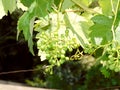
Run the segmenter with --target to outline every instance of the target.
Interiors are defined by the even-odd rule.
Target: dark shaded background
[[[33,67],[33,57],[31,53],[30,53],[28,48],[27,43],[24,39],[23,35],[21,35],[19,36],[19,40],[17,41],[16,39],[17,31],[16,27],[17,29],[17,23],[18,19],[22,14],[23,12],[19,10],[16,11],[10,15],[8,11],[8,15],[3,17],[0,21],[0,73],[5,72],[21,70],[25,70],[32,69]],[[20,82],[25,82],[23,81],[27,78],[30,78],[32,73],[33,72],[22,72],[18,73],[10,74],[0,75],[0,79],[9,80]]]

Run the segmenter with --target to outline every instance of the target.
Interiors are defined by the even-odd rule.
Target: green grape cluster
[[[98,45],[92,45],[92,44],[86,47],[84,51],[84,53],[87,53],[93,55],[98,58],[100,62],[103,66],[105,69],[106,67],[106,71],[108,69],[113,71],[118,72],[120,71],[120,48],[118,46],[114,46],[113,43],[109,43],[111,44],[102,45],[96,46]],[[97,57],[97,53],[98,51],[100,54],[100,50],[99,52],[100,48],[103,48],[101,55],[98,55],[100,57]]]
[[[120,70],[120,49],[118,48],[108,48],[107,51],[108,56],[108,60],[106,62],[106,68],[111,69],[109,70],[114,70],[115,72],[119,72]]]
[[[94,52],[95,54],[95,52],[98,48],[98,46],[97,45],[89,44],[91,45],[86,45],[86,47],[84,49],[84,53],[91,54],[91,56]]]
[[[58,31],[54,31],[48,32],[47,31],[40,33],[36,36],[38,40],[37,43],[37,47],[39,51],[40,52],[44,52],[45,53],[45,57],[46,59],[44,60],[48,60],[50,64],[50,65],[55,66],[55,65],[59,66],[65,62],[67,60],[69,60],[69,57],[65,56],[67,50],[71,51],[70,52],[74,49],[72,48],[76,48],[78,46],[77,42],[75,38],[69,38],[69,34],[68,36],[69,31],[67,30],[65,30],[65,34],[59,34]],[[40,55],[39,53],[37,54]]]

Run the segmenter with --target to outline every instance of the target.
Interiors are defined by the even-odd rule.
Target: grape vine
[[[82,53],[92,55],[96,59],[96,63],[102,65],[101,70],[101,72],[105,75],[108,70],[118,72],[120,71],[120,36],[119,37],[120,31],[120,0],[58,0],[60,1],[52,0],[46,0],[48,1],[40,0],[42,1],[37,0],[30,2],[31,5],[26,5],[25,1],[23,0],[22,0],[24,5],[28,7],[28,12],[25,12],[18,22],[18,35],[23,29],[23,33],[24,35],[26,40],[28,40],[28,45],[30,49],[30,50],[33,54],[33,48],[32,36],[34,28],[38,33],[36,36],[37,40],[38,55],[40,56],[42,61],[44,60],[48,60],[51,68],[56,65],[59,66],[65,62],[66,60],[70,60],[71,57],[69,57],[65,55],[67,50],[71,52],[74,48],[78,48],[80,45],[83,49]],[[35,20],[35,17],[37,17],[37,20]],[[80,60],[80,57],[78,57],[78,60]]]

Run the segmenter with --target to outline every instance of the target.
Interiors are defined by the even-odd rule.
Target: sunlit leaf
[[[72,31],[77,37],[78,38],[80,44],[82,47],[85,47],[86,44],[89,44],[86,32],[85,32],[86,30],[84,30],[84,28],[82,28],[82,25],[81,25],[83,22],[87,22],[87,20],[83,17],[82,16],[78,16],[78,15],[72,12],[67,12],[65,16],[66,26],[69,27]],[[83,27],[90,27],[89,25],[87,26],[87,23],[86,26]],[[85,25],[85,24],[84,24]]]
[[[80,4],[85,6],[89,6],[91,4],[92,0],[73,0],[71,1],[76,2]]]
[[[5,13],[3,5],[2,0],[0,0],[0,19],[5,15],[7,14]]]
[[[29,8],[25,6],[24,7],[23,3],[19,2],[22,0],[17,0],[17,8],[19,9],[23,9],[21,10],[25,11]]]
[[[119,45],[120,45],[120,21],[119,24],[115,31],[116,37],[116,39]]]
[[[96,13],[96,11],[94,11],[94,10],[89,8],[89,4],[93,1],[91,0],[72,0],[74,3],[86,11],[92,13]]]
[[[109,16],[113,13],[112,12],[111,0],[99,0],[99,3],[102,9],[103,14],[107,16]],[[107,2],[107,3],[106,4],[106,2]]]
[[[62,11],[64,11],[64,10],[69,8],[73,6],[75,4],[70,0],[64,0],[62,6]]]
[[[8,10],[11,14],[16,8],[16,0],[2,0],[2,1],[4,8],[5,12],[8,13]]]

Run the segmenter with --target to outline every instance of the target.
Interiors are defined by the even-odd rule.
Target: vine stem
[[[60,11],[64,0],[61,0],[58,8],[58,11]]]
[[[114,25],[115,27],[115,23],[117,16],[119,5],[120,0],[118,0],[115,12],[114,11],[115,16],[112,24],[112,29],[111,27],[113,35],[113,39],[115,42],[115,32],[114,27],[115,29]],[[111,1],[112,8],[113,8],[113,4],[112,0]]]

